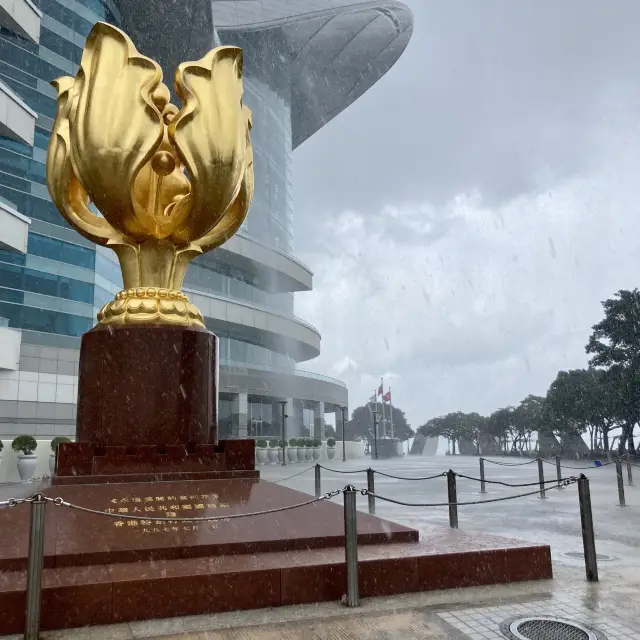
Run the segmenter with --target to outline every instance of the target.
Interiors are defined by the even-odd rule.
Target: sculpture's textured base
[[[83,336],[81,345],[76,440],[101,449],[111,446],[127,447],[152,445],[164,448],[175,444],[195,449],[195,445],[207,445],[216,443],[216,337],[204,329],[158,325],[103,327],[99,325]]]
[[[52,481],[53,485],[74,484],[86,484],[122,482],[143,482],[251,477],[258,478],[260,473],[255,470],[255,444],[253,440],[220,441],[217,445],[197,445],[187,448],[183,445],[169,445],[162,448],[151,444],[131,447],[109,446],[103,449],[97,448],[88,443],[63,443],[59,446],[55,473]]]
[[[134,289],[127,289],[116,294],[116,298],[105,305],[98,314],[98,320],[103,325],[128,325],[157,323],[166,325],[187,327],[192,326],[204,328],[204,318],[196,306],[190,303],[186,295],[181,291],[155,287],[141,287]]]
[[[341,599],[346,587],[343,511],[340,497],[331,502],[325,501],[277,513],[213,522],[130,522],[47,504],[45,522],[45,550],[42,605],[42,629],[53,629],[315,602]],[[447,529],[418,543],[419,532],[358,511],[358,527],[360,594],[365,597],[552,578],[550,547]],[[211,481],[56,487],[45,492],[78,505],[118,513],[181,516],[221,516],[274,509],[310,500],[308,495],[264,481],[251,480]],[[0,512],[0,635],[21,632],[24,627],[26,572],[28,546],[29,504],[23,504]]]

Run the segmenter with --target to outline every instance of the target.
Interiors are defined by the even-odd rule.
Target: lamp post
[[[286,418],[288,417],[285,412],[287,401],[280,401],[279,403],[282,409],[282,454],[283,452],[282,466],[286,466]]]
[[[343,446],[342,457],[343,462],[346,462],[346,454],[345,431],[345,416],[346,406],[340,407],[341,411],[342,431],[342,442]]]

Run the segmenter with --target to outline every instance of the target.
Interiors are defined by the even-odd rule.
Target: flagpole
[[[373,419],[373,425],[374,447],[373,456],[376,460],[378,459],[377,440],[377,388],[374,391],[374,396]]]
[[[393,409],[391,391],[391,387],[389,387],[389,398],[390,406],[389,410],[390,414],[390,421],[391,437],[393,440],[394,436],[393,415]]]
[[[383,379],[381,376],[381,383],[380,388],[382,392],[381,394],[382,414],[382,434],[383,438],[386,437],[386,428],[385,413],[384,392]]]

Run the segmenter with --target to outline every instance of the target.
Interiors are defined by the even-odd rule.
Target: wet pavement
[[[535,496],[459,507],[459,527],[465,531],[492,534],[551,545],[555,578],[549,581],[426,593],[364,600],[359,609],[348,609],[336,602],[293,607],[141,622],[100,628],[43,633],[42,638],[53,639],[125,640],[136,638],[156,638],[189,640],[274,639],[362,639],[493,640],[518,637],[507,635],[505,624],[520,616],[524,618],[539,616],[569,620],[601,632],[595,638],[611,640],[640,640],[640,467],[633,468],[637,486],[627,486],[626,466],[624,471],[626,508],[619,507],[615,465],[582,469],[562,469],[565,477],[585,473],[590,481],[600,583],[585,582],[579,509],[576,484],[559,490],[547,484],[546,500]],[[410,477],[435,475],[451,467],[460,474],[478,477],[478,458],[458,457],[408,457],[402,460],[381,460],[370,465],[384,473]],[[447,490],[444,476],[431,480],[407,481],[376,475],[376,494],[405,502],[426,503],[446,502]],[[419,529],[423,539],[449,525],[447,507],[406,507],[377,500],[376,513],[382,517]],[[370,460],[325,463],[336,471],[321,470],[322,492],[353,484],[359,488],[366,488],[365,473],[338,473],[366,468]],[[308,493],[314,493],[314,473],[311,469],[294,478],[284,479],[311,466],[303,464],[261,467],[262,477]],[[516,488],[487,484],[487,494],[481,495],[479,482],[457,478],[459,502],[490,500],[536,491],[536,486]],[[486,479],[522,485],[538,480],[537,464],[510,467],[486,463]],[[545,479],[555,478],[555,466],[545,465]],[[359,496],[358,508],[367,510],[367,498]],[[586,466],[585,462],[562,462],[566,466]],[[557,629],[548,638],[563,640]],[[3,488],[0,499],[5,499],[8,488]],[[585,634],[566,637],[587,639]]]

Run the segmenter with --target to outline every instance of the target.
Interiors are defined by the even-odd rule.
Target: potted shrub
[[[335,448],[336,442],[334,438],[331,438],[327,439],[327,456],[329,460],[333,460],[335,458],[336,452]]]
[[[26,435],[22,435],[15,438],[12,443],[12,449],[18,454],[17,466],[19,475],[22,481],[31,479],[34,475],[37,463],[37,459],[34,453],[37,447],[37,442],[33,436]]]
[[[313,440],[310,438],[306,438],[305,440],[306,454],[306,461],[313,461]]]
[[[57,436],[52,439],[51,444],[51,448],[52,452],[49,458],[49,468],[51,473],[54,473],[55,469],[55,464],[57,457],[58,445],[67,442],[71,442],[70,438],[62,436]]]
[[[321,445],[322,443],[320,439],[314,439],[313,442],[313,460],[316,461],[320,460]]]
[[[278,455],[278,461],[281,465],[284,459],[284,451],[286,447],[286,442],[282,440],[278,440],[278,450],[277,448]]]
[[[306,442],[304,438],[299,438],[297,442],[298,450],[297,448],[298,461],[302,462],[306,461]]]
[[[259,464],[266,464],[268,460],[267,445],[267,441],[263,439],[258,439],[256,442],[256,452],[257,460]]]
[[[291,438],[289,441],[287,451],[287,457],[289,462],[298,462],[298,440],[295,438]]]
[[[278,462],[278,441],[274,439],[270,439],[268,445],[269,443],[268,455],[269,463],[274,464]]]

